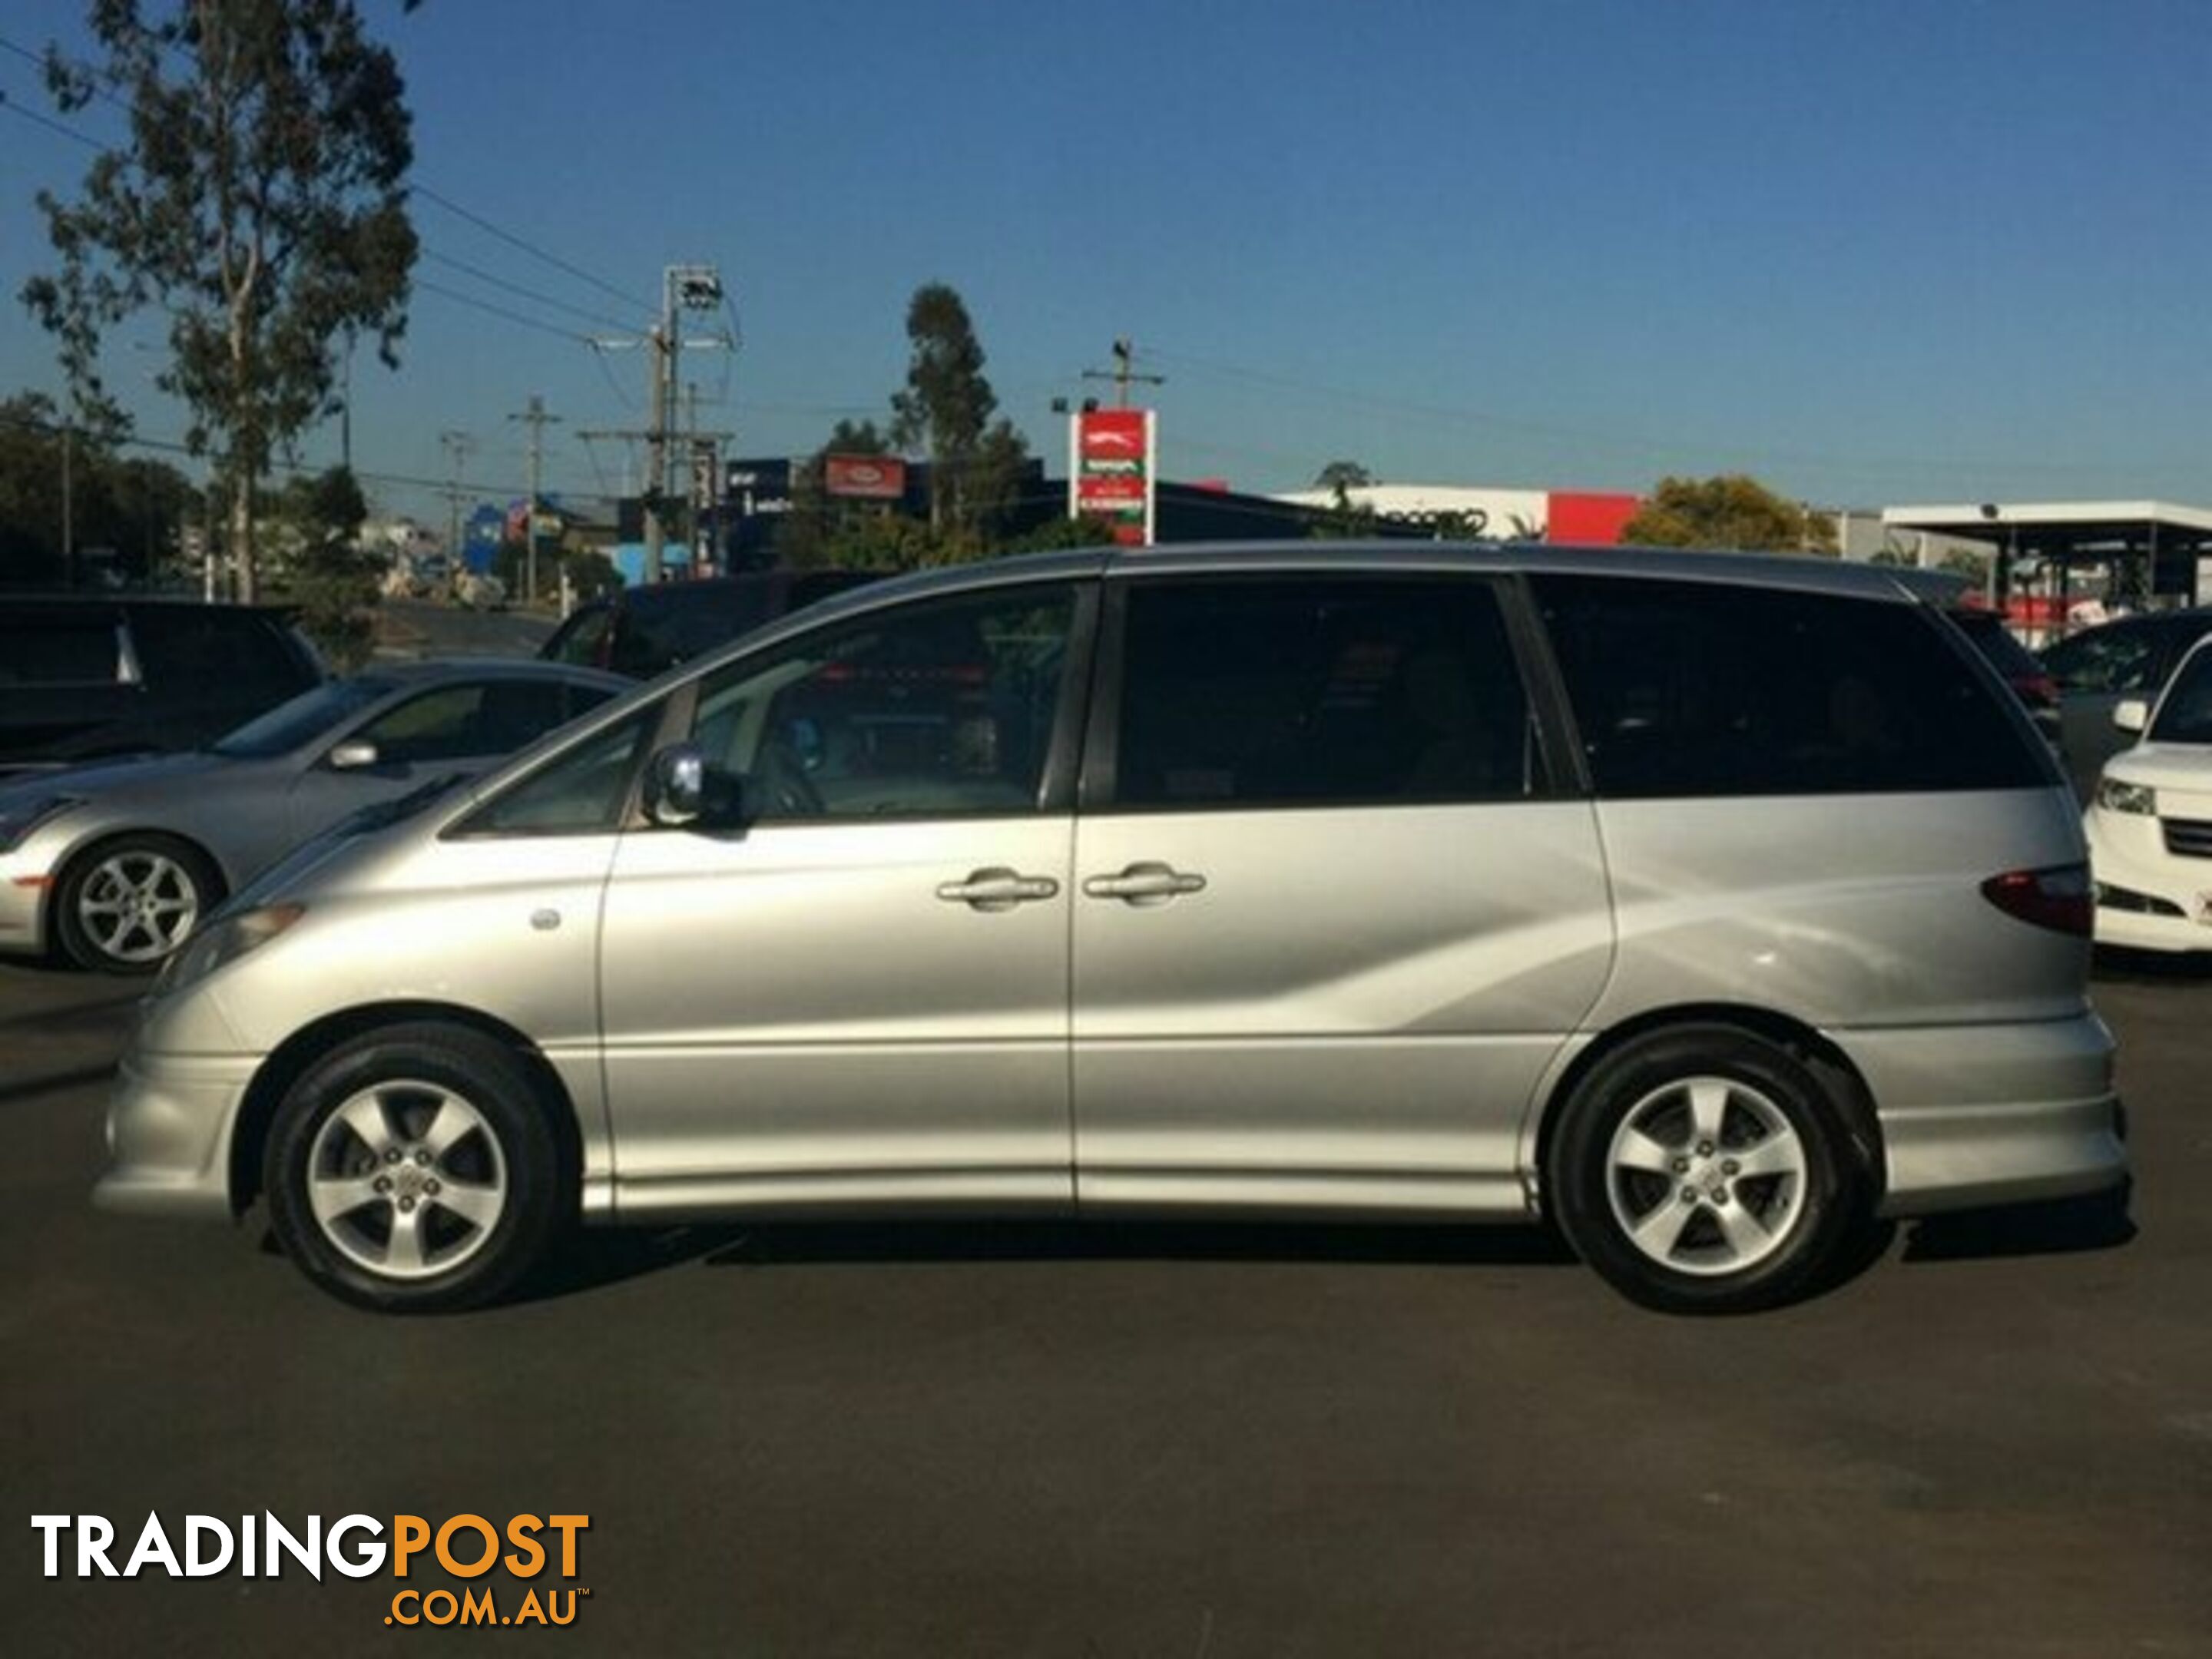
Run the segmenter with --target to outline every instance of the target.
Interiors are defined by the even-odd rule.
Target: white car
[[[2084,819],[2096,888],[2095,937],[2099,943],[2166,951],[2212,951],[2212,639],[2191,651],[2153,707],[2140,698],[2121,702],[2113,711],[2113,724],[2124,732],[2141,734],[2136,746],[2116,754],[2106,764]]]

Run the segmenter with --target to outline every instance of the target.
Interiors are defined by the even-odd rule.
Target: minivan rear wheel
[[[568,1207],[552,1122],[527,1071],[507,1047],[467,1027],[423,1022],[389,1027],[342,1044],[299,1078],[277,1109],[264,1155],[264,1186],[276,1235],[294,1261],[320,1287],[356,1305],[385,1311],[439,1311],[477,1306],[499,1298],[548,1251]]]
[[[1813,1291],[1839,1260],[1856,1222],[1856,1188],[1836,1107],[1814,1074],[1784,1048],[1731,1027],[1700,1026],[1654,1033],[1632,1042],[1600,1062],[1573,1091],[1553,1139],[1547,1174],[1561,1229],[1583,1258],[1632,1300],[1664,1311],[1728,1313],[1773,1306]]]

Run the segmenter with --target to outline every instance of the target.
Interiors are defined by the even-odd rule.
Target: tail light
[[[1982,895],[2003,913],[2029,924],[2087,939],[2093,935],[2094,898],[2087,865],[2079,863],[2037,870],[2012,871],[1993,876],[1980,884]]]

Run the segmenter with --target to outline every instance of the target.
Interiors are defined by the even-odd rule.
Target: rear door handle
[[[1130,864],[1116,875],[1091,877],[1083,882],[1083,890],[1087,896],[1100,898],[1117,898],[1134,906],[1161,904],[1181,895],[1197,893],[1207,886],[1204,875],[1178,872],[1165,863],[1145,861]]]
[[[950,902],[964,902],[978,911],[995,912],[1011,909],[1021,903],[1052,899],[1060,891],[1059,881],[1048,877],[1024,875],[1008,867],[994,866],[974,871],[964,881],[943,883],[935,889],[938,899]]]

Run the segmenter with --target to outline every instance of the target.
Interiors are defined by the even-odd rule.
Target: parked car
[[[2106,763],[2085,817],[2096,896],[2095,935],[2099,942],[2163,951],[2212,951],[2212,639],[2193,647],[2154,703],[2128,698],[2117,706],[2114,717],[2118,732],[2141,738]]]
[[[1863,566],[1731,555],[1312,543],[1047,555],[941,571],[838,596],[647,686],[407,822],[301,852],[240,894],[164,970],[120,1072],[99,1201],[115,1209],[228,1218],[261,1197],[288,1255],[327,1291],[398,1311],[477,1304],[514,1285],[568,1223],[849,1211],[1333,1216],[1457,1222],[1553,1217],[1582,1255],[1628,1296],[1667,1310],[1736,1310],[1804,1295],[1837,1271],[1863,1219],[2094,1191],[2124,1178],[2110,1035],[2087,1001],[2091,902],[2079,814],[2054,759],[1989,667],[1907,581]]]
[[[2002,678],[2027,712],[2037,730],[2055,753],[2063,753],[2063,713],[2058,684],[2050,670],[2013,635],[2001,617],[1990,610],[1960,608],[1948,613]]]
[[[432,779],[473,774],[627,688],[627,681],[599,672],[528,662],[452,662],[394,665],[310,690],[192,753],[137,758],[47,774],[0,789],[0,950],[42,953],[53,945],[85,969],[124,973],[152,971],[187,938],[201,917],[292,847],[362,807],[409,793]]]
[[[2212,629],[2212,606],[2148,613],[2126,617],[2086,629],[2046,648],[2039,654],[2063,697],[2063,746],[2069,775],[2081,800],[2091,800],[2102,768],[2129,740],[2113,724],[2113,713],[2122,700],[2154,700],[2184,656]]]
[[[809,571],[775,570],[726,577],[677,580],[623,589],[579,606],[547,641],[538,653],[542,659],[604,668],[645,679],[817,601],[883,578],[886,572],[826,568]]]
[[[313,649],[278,610],[119,595],[39,596],[0,594],[0,778],[124,754],[191,749],[321,682],[325,672]]]

